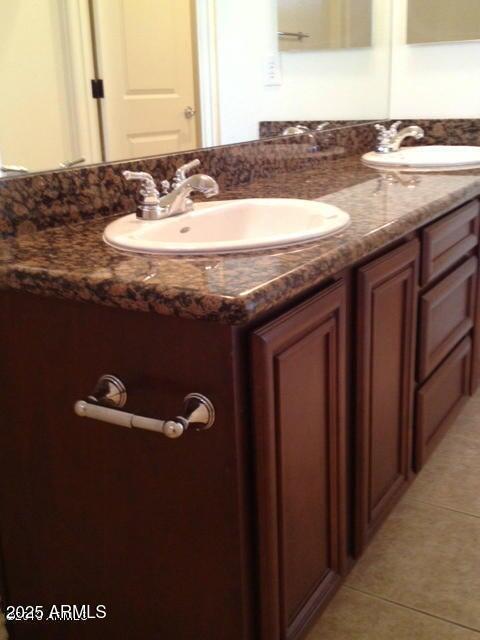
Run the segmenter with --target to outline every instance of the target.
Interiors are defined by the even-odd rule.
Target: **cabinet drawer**
[[[426,227],[422,233],[422,249],[421,282],[422,286],[427,284],[461,259],[478,244],[478,229],[479,201],[475,200],[455,211],[439,221]]]
[[[469,384],[471,361],[471,337],[466,337],[458,346],[431,378],[417,391],[416,407],[415,462],[416,471],[420,470],[426,460],[455,417],[463,402],[469,393]]]
[[[418,374],[419,382],[423,382],[473,326],[475,309],[477,261],[476,257],[471,257],[453,272],[427,293],[421,297],[420,308],[420,324],[419,367]]]

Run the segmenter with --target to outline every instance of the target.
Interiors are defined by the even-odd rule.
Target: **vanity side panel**
[[[107,619],[94,622],[48,625],[32,623],[15,626],[15,640],[28,640],[46,636],[52,640],[135,638],[242,640],[253,638],[251,596],[251,526],[248,522],[246,436],[236,396],[238,350],[234,332],[225,326],[48,299],[11,292],[0,293],[0,391],[2,406],[0,421],[0,521],[8,596],[12,604],[90,603],[107,605]],[[131,430],[74,416],[73,403],[91,393],[98,377],[107,372],[116,375],[126,384],[129,395],[126,410],[152,417],[170,417],[181,414],[184,395],[194,391],[207,395],[216,407],[216,424],[206,432],[188,432],[176,441],[142,430]]]

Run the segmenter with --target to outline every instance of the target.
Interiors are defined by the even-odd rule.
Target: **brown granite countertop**
[[[283,249],[248,253],[194,257],[181,256],[173,257],[125,253],[106,246],[102,239],[102,232],[109,219],[100,219],[52,228],[0,241],[0,287],[18,289],[36,294],[97,303],[128,309],[235,324],[243,324],[300,296],[343,268],[472,198],[480,194],[480,171],[406,174],[383,174],[363,166],[357,156],[329,163],[325,168],[285,173],[222,193],[222,198],[263,197],[289,197],[321,200],[341,207],[351,215],[351,226],[331,237]]]

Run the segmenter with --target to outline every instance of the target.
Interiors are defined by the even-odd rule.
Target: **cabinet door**
[[[359,269],[358,276],[357,373],[356,395],[357,417],[357,444],[356,448],[357,498],[356,530],[357,550],[361,549],[396,501],[408,481],[411,467],[411,433],[414,375],[414,357],[416,317],[418,240],[412,241]]]
[[[345,437],[345,286],[340,282],[254,333],[252,339],[257,491],[258,500],[261,631],[262,640],[297,638],[339,584],[345,546]]]

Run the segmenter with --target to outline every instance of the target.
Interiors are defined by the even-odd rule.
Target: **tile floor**
[[[387,520],[306,640],[480,640],[480,392],[469,402],[400,503]]]

